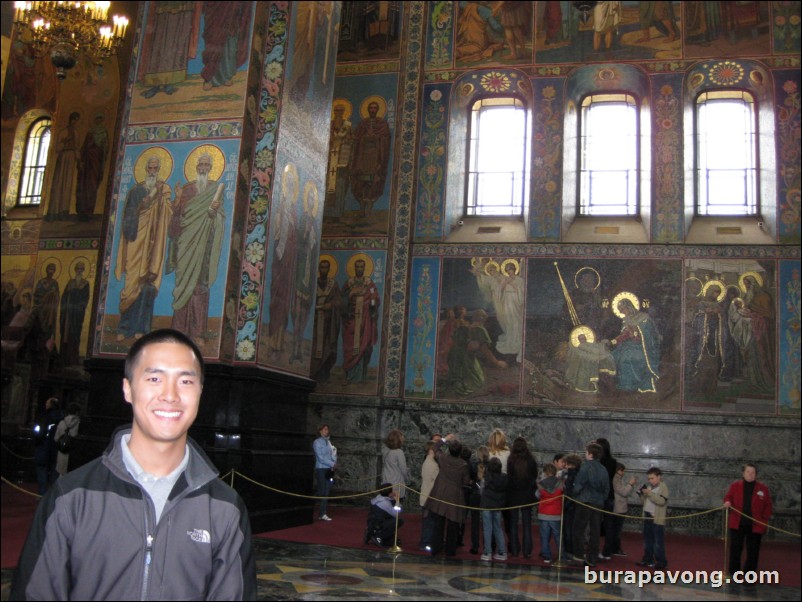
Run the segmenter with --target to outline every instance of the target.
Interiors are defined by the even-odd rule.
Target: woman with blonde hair
[[[393,429],[386,437],[383,443],[382,450],[383,465],[382,474],[382,482],[392,484],[393,488],[393,492],[397,494],[399,501],[405,497],[405,488],[408,478],[408,469],[404,453],[402,449],[404,442],[404,435],[399,429]]]
[[[496,428],[491,433],[488,440],[489,456],[499,458],[502,466],[502,472],[506,474],[507,472],[507,462],[511,452],[507,442],[505,433],[500,429]]]

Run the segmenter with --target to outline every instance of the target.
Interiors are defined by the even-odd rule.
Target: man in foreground
[[[125,361],[124,398],[133,408],[133,425],[115,430],[112,442],[103,455],[58,480],[39,504],[14,577],[10,599],[68,600],[177,599],[236,600],[256,598],[256,581],[248,515],[240,496],[217,478],[217,470],[187,432],[197,415],[204,377],[203,358],[194,343],[180,332],[166,329],[151,332],[134,342]]]

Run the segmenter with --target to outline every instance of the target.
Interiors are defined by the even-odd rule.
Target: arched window
[[[589,216],[633,216],[639,214],[639,132],[638,103],[632,95],[624,93],[605,93],[586,95],[581,104],[579,157],[580,161],[579,214]]]
[[[780,204],[776,155],[775,109],[777,104],[773,75],[762,62],[744,59],[737,60],[703,61],[687,70],[683,86],[684,136],[684,198],[683,209],[686,226],[685,243],[694,244],[776,244]]]
[[[652,198],[651,171],[651,83],[645,71],[637,65],[607,64],[583,66],[572,72],[565,82],[563,125],[564,137],[563,145],[561,238],[563,242],[614,242],[646,243],[650,241]]]
[[[20,176],[20,185],[18,191],[17,206],[37,206],[41,204],[45,170],[51,136],[51,120],[45,116],[33,122],[28,131],[24,154],[24,159]]]
[[[465,214],[469,216],[521,216],[524,210],[526,187],[527,139],[527,110],[522,100],[514,96],[495,96],[477,99],[470,107]]]
[[[697,97],[695,108],[696,214],[703,216],[743,216],[759,214],[758,191],[758,171],[757,118],[754,98],[751,93],[739,90],[716,90],[704,92]]]

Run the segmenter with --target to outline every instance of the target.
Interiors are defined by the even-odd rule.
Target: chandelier
[[[57,1],[19,2],[15,3],[15,16],[14,23],[31,34],[29,41],[37,58],[49,53],[51,61],[56,68],[56,76],[63,80],[66,76],[66,72],[76,64],[78,55],[82,53],[99,66],[106,58],[115,54],[123,39],[128,25],[128,19],[123,16],[113,15],[113,25],[107,24],[108,12],[111,2],[85,2]]]

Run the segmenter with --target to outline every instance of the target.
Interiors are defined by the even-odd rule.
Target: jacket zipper
[[[150,531],[149,519],[148,514],[149,506],[146,499],[145,528],[146,536],[145,545],[145,563],[143,572],[142,593],[141,600],[145,601],[149,599],[148,593],[149,583],[150,569],[152,561],[153,544],[154,538]]]
[[[149,586],[150,570],[153,559],[153,545],[155,538],[150,529],[150,520],[152,503],[149,496],[140,485],[143,495],[143,500],[145,503],[145,518],[144,530],[146,534],[145,547],[145,563],[143,572],[142,591],[141,600],[145,601],[149,599],[149,595],[148,590]],[[164,518],[167,513],[168,509],[172,509],[178,501],[182,499],[189,493],[201,488],[206,483],[201,483],[192,488],[187,488],[172,501],[173,503],[168,502],[162,512],[161,518]],[[153,517],[155,518],[155,509]],[[155,529],[158,530],[158,524]]]

